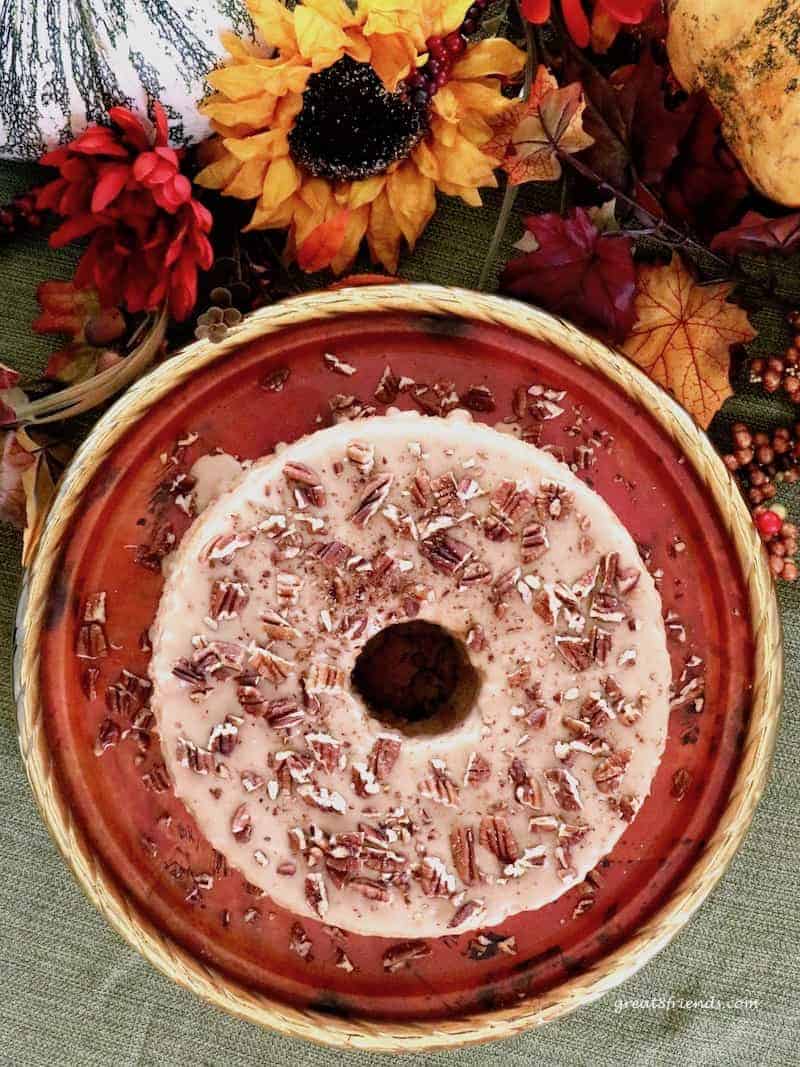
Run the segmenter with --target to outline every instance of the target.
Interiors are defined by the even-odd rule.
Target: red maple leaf
[[[737,253],[755,254],[774,252],[787,256],[800,248],[800,211],[776,218],[770,218],[754,211],[748,211],[738,224],[715,235],[711,243],[711,249],[731,256]]]
[[[526,229],[538,245],[536,249],[511,260],[505,268],[501,280],[503,290],[519,298],[540,304],[549,310],[562,314],[579,323],[601,331],[615,340],[621,340],[629,333],[634,321],[635,276],[630,239],[623,234],[601,234],[586,210],[578,207],[565,218],[555,212],[529,216],[524,219]]]
[[[692,109],[692,120],[679,148],[679,153],[664,179],[664,203],[671,216],[686,222],[706,238],[729,225],[742,201],[750,189],[749,180],[722,138],[720,115],[704,91],[689,97],[686,105]]]

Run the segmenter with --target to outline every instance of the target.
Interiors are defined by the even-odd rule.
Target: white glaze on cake
[[[153,633],[153,705],[175,791],[192,811],[206,837],[245,877],[290,911],[366,935],[427,937],[497,924],[510,914],[543,906],[577,883],[612,849],[649,791],[666,739],[670,670],[659,596],[628,532],[601,498],[546,452],[455,413],[445,420],[405,413],[345,423],[316,433],[253,465],[196,519],[173,559]],[[350,686],[350,672],[365,642],[384,627],[414,618],[437,623],[465,642],[482,684],[468,717],[446,734],[405,737],[376,721]]]

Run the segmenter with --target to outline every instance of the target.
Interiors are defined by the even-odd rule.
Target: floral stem
[[[486,291],[490,277],[518,192],[518,187],[506,184],[497,221],[482,267],[477,287],[481,291]],[[524,102],[529,98],[538,57],[538,51],[530,23],[522,16],[518,1],[515,1],[526,36],[526,59],[523,84],[520,94],[520,100]]]

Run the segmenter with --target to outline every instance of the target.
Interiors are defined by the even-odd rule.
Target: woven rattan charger
[[[508,1037],[553,1020],[609,991],[649,961],[687,922],[723,874],[744,837],[767,778],[781,699],[782,669],[781,635],[774,588],[757,533],[737,488],[706,436],[679,406],[626,359],[563,321],[532,308],[485,294],[425,285],[391,285],[339,290],[297,298],[252,314],[219,344],[201,341],[180,352],[132,387],[97,424],[71,463],[44,527],[35,557],[26,575],[19,607],[15,675],[21,750],[33,792],[52,837],[86,893],[115,929],[162,973],[225,1011],[293,1037],[301,1037],[336,1047],[384,1051],[428,1051]],[[338,1017],[312,1010],[296,1008],[252,990],[205,965],[157,929],[107,873],[73,817],[56,774],[44,726],[40,697],[40,640],[58,551],[90,479],[121,438],[157,401],[198,371],[248,342],[296,325],[360,313],[410,313],[428,316],[451,316],[499,326],[550,344],[603,375],[653,417],[688,459],[718,510],[735,550],[747,588],[755,655],[752,705],[738,773],[722,818],[692,870],[663,906],[621,947],[543,997],[530,998],[508,1008],[435,1021],[404,1022]]]

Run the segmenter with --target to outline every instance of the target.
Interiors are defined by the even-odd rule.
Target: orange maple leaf
[[[315,227],[308,235],[299,247],[297,254],[297,263],[303,271],[311,273],[320,271],[330,266],[343,244],[350,215],[350,209],[345,208]]]
[[[507,172],[509,184],[516,185],[531,181],[554,181],[561,177],[562,170],[559,153],[576,153],[594,143],[593,138],[584,131],[582,121],[585,102],[581,85],[575,82],[559,90],[555,77],[544,67],[540,65],[528,99],[504,111],[493,123],[493,136],[483,147],[484,152],[499,159],[501,167]]]
[[[694,417],[703,428],[707,427],[725,399],[732,394],[729,377],[731,344],[749,342],[755,335],[746,313],[726,300],[733,286],[729,283],[697,284],[677,254],[667,266],[644,266],[639,269],[635,302],[637,321],[621,349],[655,381],[665,387]]]

